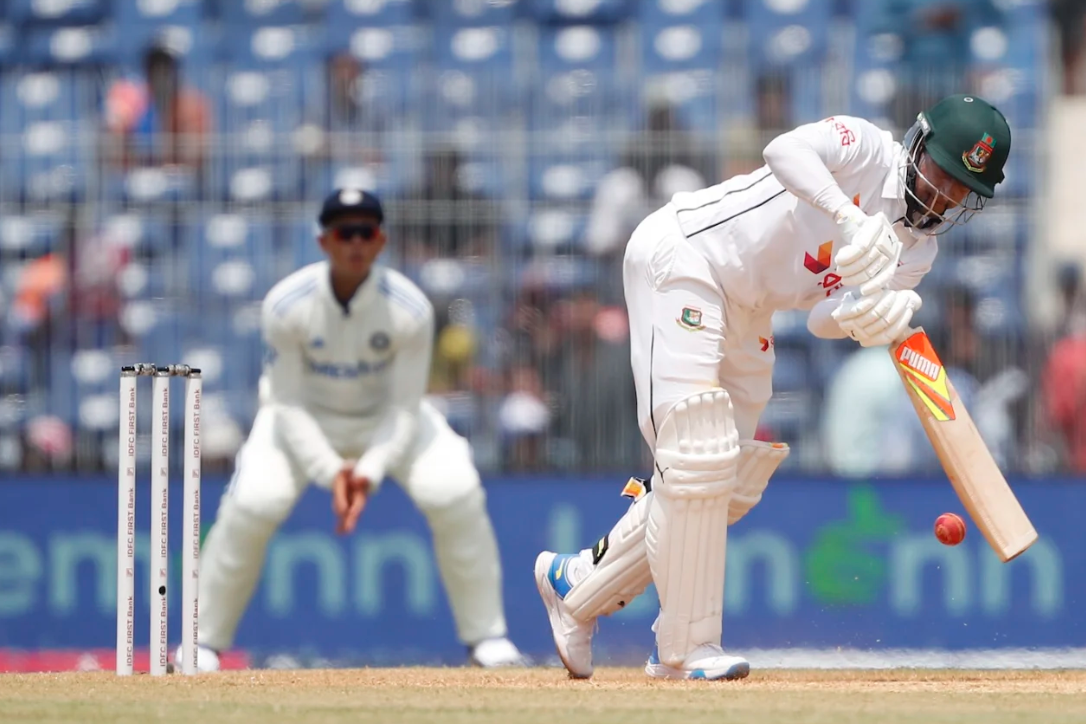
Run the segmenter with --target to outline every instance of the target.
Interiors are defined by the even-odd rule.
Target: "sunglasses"
[[[370,223],[360,223],[356,224],[344,224],[335,226],[330,229],[332,235],[337,241],[346,243],[351,242],[356,238],[360,238],[365,241],[372,241],[378,234],[379,230],[378,226]]]

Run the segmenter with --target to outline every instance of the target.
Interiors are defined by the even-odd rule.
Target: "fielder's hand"
[[[902,245],[886,216],[881,212],[873,216],[868,216],[855,206],[849,205],[837,213],[837,222],[841,229],[846,244],[835,254],[835,261],[842,283],[847,287],[860,287],[860,293],[866,296],[886,287],[894,276],[902,251]]]
[[[342,535],[350,534],[355,528],[367,501],[369,493],[370,483],[368,479],[357,477],[352,473],[356,461],[345,461],[344,466],[334,479],[332,489],[332,503],[333,511],[337,519],[336,532]]]
[[[832,316],[849,336],[865,347],[888,345],[894,343],[907,332],[913,315],[922,305],[922,299],[912,290],[893,291],[883,290],[868,296],[854,297],[852,292],[846,293]]]

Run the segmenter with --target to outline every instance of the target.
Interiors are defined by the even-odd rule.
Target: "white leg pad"
[[[648,514],[646,549],[651,572],[660,598],[661,611],[657,624],[657,641],[661,663],[680,668],[691,653],[701,645],[721,645],[726,544],[729,502],[737,483],[737,467],[740,449],[730,398],[726,390],[716,389],[690,396],[675,405],[658,431],[655,455],[657,473],[652,484],[654,495]]]
[[[564,600],[572,616],[581,621],[590,621],[601,615],[610,615],[622,608],[644,591],[652,581],[645,546],[645,535],[653,494],[649,492],[633,503],[611,531],[593,547],[594,567],[588,575],[570,590]]]
[[[784,443],[773,443],[751,440],[741,440],[740,445],[740,452],[737,477],[739,482],[732,496],[729,508],[729,525],[734,524],[749,512],[753,507],[759,503],[771,477],[790,452],[789,446]]]

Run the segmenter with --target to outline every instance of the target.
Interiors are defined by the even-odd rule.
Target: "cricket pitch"
[[[0,675],[0,719],[7,724],[150,722],[214,724],[221,722],[315,724],[400,722],[413,723],[636,724],[640,722],[680,722],[684,724],[782,722],[793,724],[943,724],[973,722],[989,724],[1086,722],[1086,671],[840,670],[827,671],[795,670],[754,671],[747,680],[736,682],[677,682],[648,680],[639,669],[603,668],[589,681],[571,681],[561,669],[524,669],[495,671],[461,668],[396,668],[285,671],[255,670],[186,677],[117,677],[110,672]]]

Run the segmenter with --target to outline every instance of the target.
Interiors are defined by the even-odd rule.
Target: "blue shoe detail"
[[[697,669],[689,672],[688,678],[692,680],[703,680],[707,678],[705,671],[700,669]]]
[[[658,665],[660,662],[658,652],[658,646],[655,644],[652,650],[648,659],[648,665]]]
[[[580,554],[557,554],[552,562],[546,577],[560,599],[564,599],[566,595],[570,592],[572,586],[569,582],[566,572],[570,560],[575,558]]]

